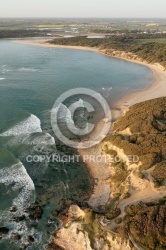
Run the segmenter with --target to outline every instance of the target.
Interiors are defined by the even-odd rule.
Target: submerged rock
[[[23,215],[19,217],[14,217],[10,220],[17,222],[18,222],[22,221],[26,219],[26,217],[27,216]]]
[[[33,236],[29,235],[28,238],[28,242],[30,243],[34,243],[35,240],[34,240]]]
[[[15,240],[20,240],[21,239],[21,235],[17,234],[12,234],[11,238]]]
[[[41,219],[43,214],[43,210],[41,206],[36,206],[31,208],[30,208],[27,210],[29,213],[30,214],[29,217],[30,220],[35,220],[33,221]]]
[[[12,207],[9,211],[13,213],[17,211],[17,208],[16,207]]]
[[[2,236],[8,233],[9,231],[9,229],[5,227],[0,227],[0,236]]]

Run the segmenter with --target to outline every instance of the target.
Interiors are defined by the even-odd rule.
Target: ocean
[[[153,80],[150,70],[144,66],[123,60],[108,57],[93,51],[89,51],[55,48],[38,47],[28,45],[14,44],[8,40],[1,40],[0,43],[0,191],[0,227],[8,227],[9,233],[3,236],[0,242],[0,249],[18,249],[26,245],[28,249],[43,249],[49,238],[51,233],[61,226],[58,219],[52,215],[52,210],[60,210],[67,200],[74,200],[77,202],[81,202],[87,198],[92,186],[92,182],[86,166],[80,160],[77,162],[49,162],[45,159],[41,161],[27,161],[27,156],[33,156],[40,155],[48,156],[57,153],[63,156],[64,154],[71,155],[77,151],[68,147],[58,141],[53,132],[50,119],[51,110],[55,101],[65,92],[77,88],[84,88],[94,90],[104,97],[108,104],[113,107],[114,102],[126,94],[148,87]],[[42,207],[42,218],[38,221],[33,221],[29,219],[29,214],[26,209],[35,205]],[[33,244],[29,243],[27,236],[32,236],[34,240]],[[24,215],[24,219],[16,222],[16,218]],[[19,241],[13,239],[15,235],[20,235]],[[77,101],[82,100],[83,96],[79,96]]]

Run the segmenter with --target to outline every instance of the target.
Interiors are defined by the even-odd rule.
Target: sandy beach
[[[32,40],[24,39],[20,39],[16,40],[12,40],[12,43],[18,44],[22,44],[27,45],[43,47],[54,48],[63,48],[67,49],[84,50],[94,51],[98,52],[98,49],[90,47],[76,46],[72,46],[60,45],[56,45],[48,43],[47,44],[48,38],[47,40],[45,39],[40,39],[40,42],[39,40],[31,39]]]
[[[159,97],[166,96],[166,71],[164,71],[162,66],[160,65],[149,64],[145,62],[141,62],[136,60],[130,60],[125,58],[119,57],[114,57],[116,58],[143,65],[147,67],[151,70],[154,80],[150,85],[148,88],[144,89],[138,91],[138,90],[125,96],[116,102],[114,106],[119,109],[125,109],[133,104]],[[16,40],[12,40],[12,43],[19,44],[44,47],[53,48],[62,48],[69,49],[82,50],[91,51],[103,54],[105,55],[105,54],[97,48],[88,47],[76,46],[57,45],[46,43],[49,40],[43,39],[38,40],[36,39],[20,39]]]
[[[148,100],[152,99],[166,96],[166,71],[164,71],[158,66],[145,63],[140,63],[150,68],[151,71],[153,76],[154,80],[148,88],[137,91],[136,91],[125,96],[115,103],[115,106],[123,110],[130,106],[134,105],[134,104],[142,102]]]
[[[144,101],[160,97],[166,96],[166,71],[164,71],[160,65],[152,65],[147,63],[134,60],[129,60],[125,58],[119,58],[121,59],[146,66],[151,70],[154,80],[148,88],[142,90],[136,91],[125,96],[119,100],[114,104],[115,109],[113,113],[115,120],[121,115],[122,115],[124,110],[134,104]],[[95,184],[94,188],[93,193],[88,201],[89,205],[96,210],[98,208],[105,205],[108,202],[111,195],[111,189],[110,185],[107,181],[111,174],[108,163],[102,163],[94,162],[86,160],[86,164],[94,179],[95,180]],[[55,47],[56,48],[62,48],[86,50],[96,52],[102,53],[103,52],[96,48],[83,47],[79,46],[66,46],[56,45],[45,43],[46,40],[41,41],[33,40],[14,40],[13,43],[28,45],[37,46],[41,46],[51,48]],[[80,155],[83,157],[86,155],[97,155],[102,157],[99,149],[96,145],[95,147],[88,149],[82,150],[78,150]],[[100,122],[97,126],[96,130],[100,132],[101,126]]]

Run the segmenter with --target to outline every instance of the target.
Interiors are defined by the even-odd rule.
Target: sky
[[[132,17],[152,18],[150,17],[159,18],[166,18],[166,0],[0,0],[0,17],[62,17],[106,17],[110,18],[121,17]]]

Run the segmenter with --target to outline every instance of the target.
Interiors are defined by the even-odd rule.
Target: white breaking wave
[[[19,135],[12,138],[10,140],[8,143],[8,145],[16,145],[21,144],[30,145],[34,146],[32,145],[38,145],[40,146],[45,145],[43,146],[48,145],[55,145],[55,139],[48,133],[41,132],[36,134],[34,135],[36,136],[30,135],[32,134],[23,135]]]
[[[32,180],[28,174],[25,168],[21,162],[20,162],[16,164],[15,164],[10,167],[1,169],[0,172],[0,183],[2,183],[8,186],[11,185],[13,190],[17,190],[21,189],[21,191],[17,197],[13,200],[13,202],[12,206],[16,206],[18,209],[22,211],[23,208],[27,206],[27,204],[34,202],[34,192],[35,188],[34,184]]]
[[[10,72],[13,72],[15,70],[9,69],[4,69],[3,68],[2,73]]]
[[[4,64],[1,68],[1,71],[3,74],[9,72],[17,71],[28,72],[29,71],[30,72],[34,72],[38,71],[38,69],[25,67],[17,68],[10,68],[9,66],[5,65]]]
[[[65,120],[69,125],[69,123],[74,125],[74,123],[72,115],[70,109],[69,109],[62,103],[60,103],[56,108],[52,109],[52,117],[57,117],[58,120],[63,120],[61,121]],[[84,101],[81,99],[78,100],[80,101],[75,102],[73,105],[74,110],[77,110],[75,109],[81,107],[85,107],[84,105]]]
[[[12,72],[14,70],[10,68],[6,65],[2,65],[1,67],[1,71],[4,75],[6,72]]]
[[[60,103],[57,107],[52,109],[52,117],[53,123],[55,118],[58,120],[65,121],[66,119],[66,122],[73,124],[74,124],[73,120],[72,119],[70,110],[62,103]]]
[[[5,78],[0,78],[0,81],[5,80]]]
[[[37,231],[35,228],[28,228],[28,227],[25,221],[21,221],[23,222],[10,222],[10,224],[12,228],[6,236],[5,238],[10,240],[13,236],[13,234],[17,234],[21,235],[21,239],[19,241],[19,245],[15,242],[12,243],[17,247],[20,246],[20,248],[25,246],[29,246],[29,242],[27,238],[27,235],[29,235],[33,236],[34,240],[35,240],[34,245],[40,249],[45,249],[43,248],[42,247],[43,243],[42,240],[42,236],[43,236],[42,232]],[[28,249],[32,249],[32,245],[31,247],[26,248]]]
[[[84,108],[87,103],[85,102],[81,99],[80,99],[74,103],[69,107],[71,108],[66,107],[63,103],[60,103],[57,107],[52,109],[51,113],[52,124],[52,128],[53,126],[56,132],[57,123],[59,122],[61,125],[61,130],[67,132],[66,127],[72,134],[77,135],[84,135],[90,132],[89,123],[84,129],[80,129],[76,127],[74,122],[73,117],[74,111],[78,108]],[[78,116],[83,117],[84,113],[82,113]]]
[[[56,127],[56,121],[61,124],[61,128],[62,130],[65,129],[66,131],[66,124],[69,124],[74,127],[74,122],[72,118],[70,110],[62,103],[60,103],[57,107],[52,109],[52,125],[55,129]],[[64,125],[64,129],[63,127]]]
[[[29,134],[33,133],[42,132],[41,125],[41,123],[39,119],[34,115],[30,115],[30,117],[29,117],[23,121],[22,121],[16,125],[12,128],[8,130],[1,134],[0,135],[1,136],[16,136],[20,135]]]
[[[55,139],[48,133],[43,133],[42,135],[40,134],[37,136],[32,140],[31,140],[30,144],[39,145],[55,145]]]
[[[27,68],[23,67],[18,69],[20,71],[25,71],[36,72],[38,70],[33,68]]]

